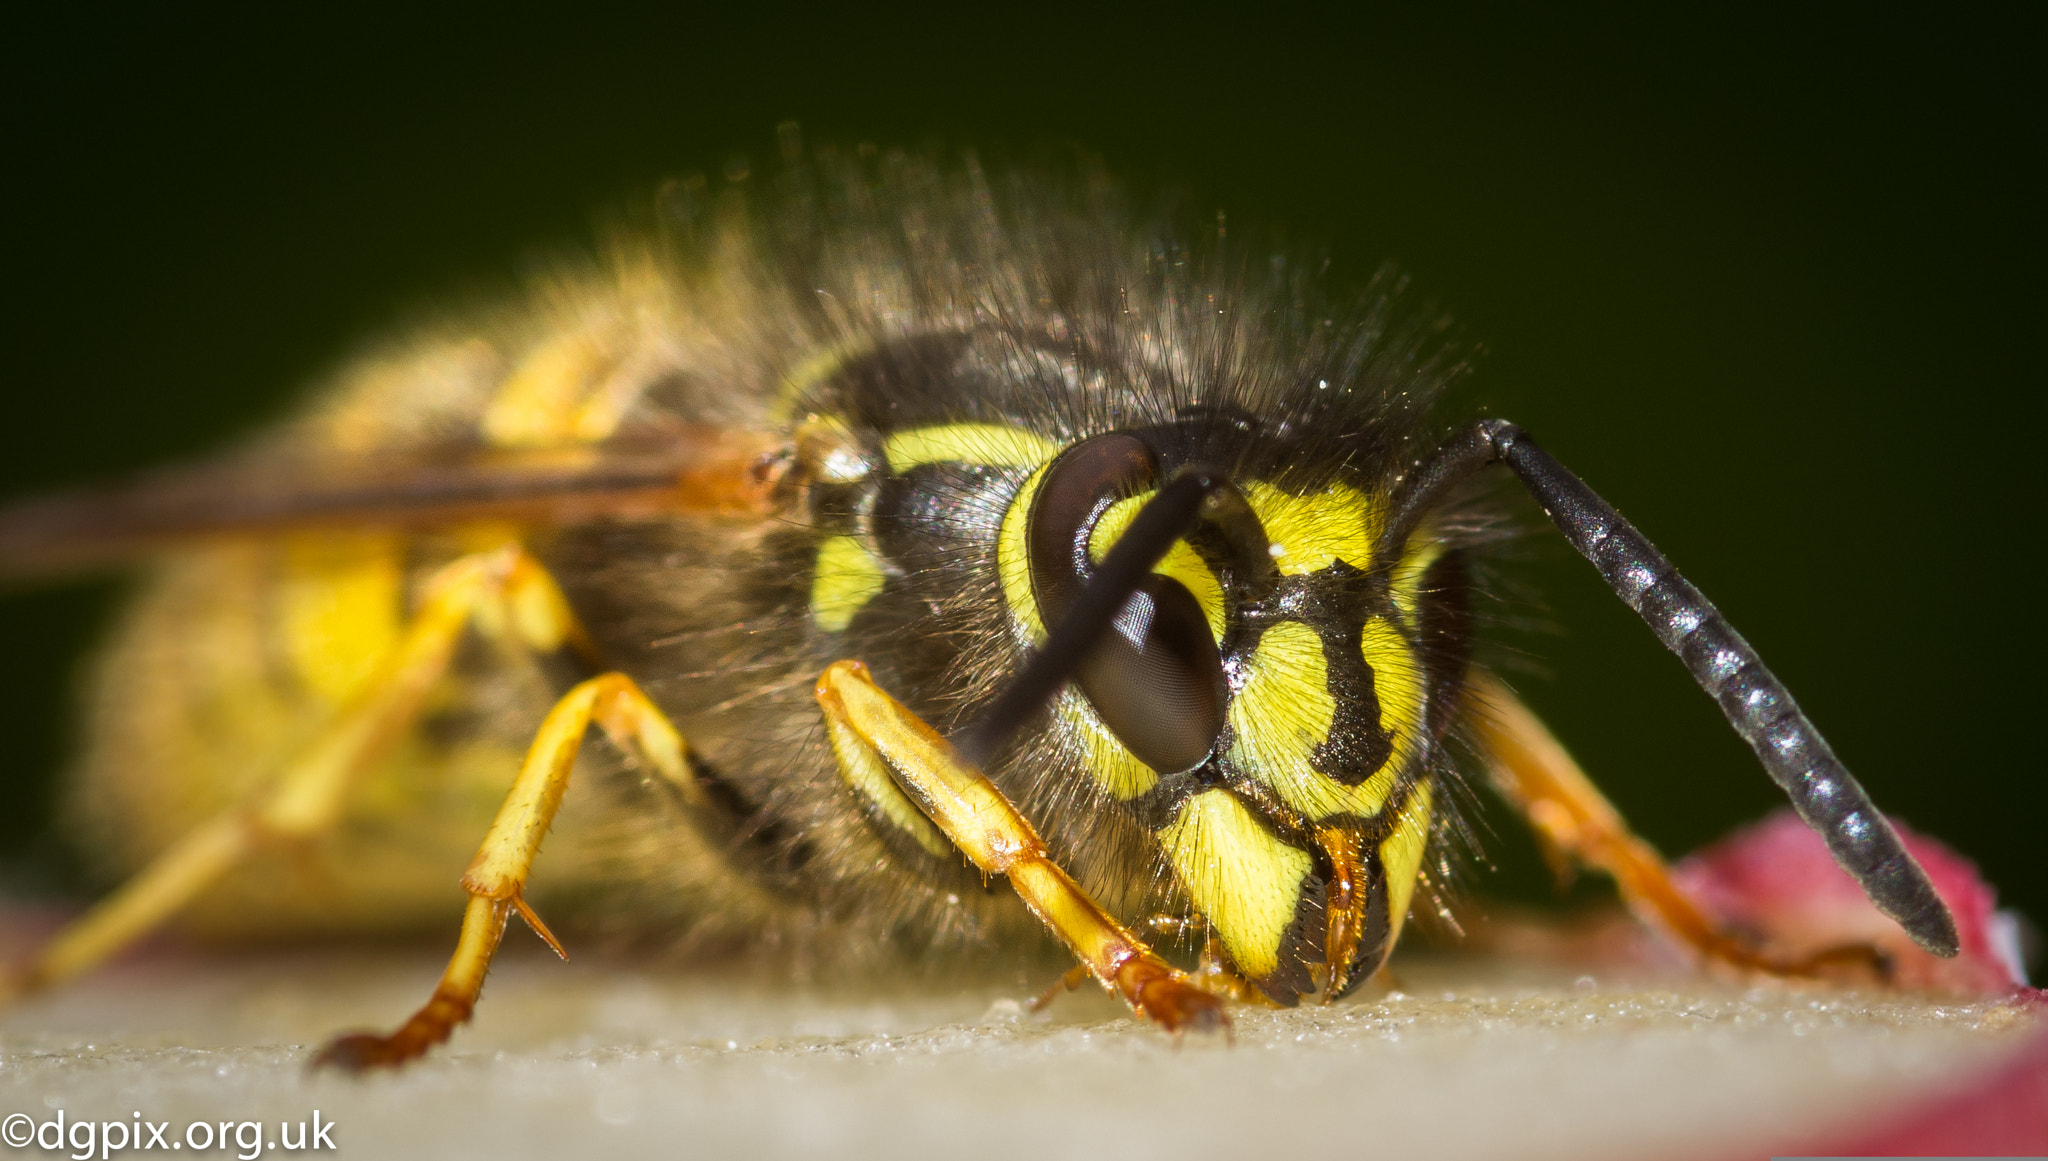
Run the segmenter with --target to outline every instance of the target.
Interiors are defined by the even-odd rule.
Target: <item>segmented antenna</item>
[[[1706,598],[1628,521],[1513,423],[1485,419],[1445,444],[1409,480],[1397,498],[1377,559],[1390,562],[1418,522],[1457,482],[1496,462],[1507,465],[1577,551],[1595,566],[1619,598],[1638,614],[1723,711],[1803,820],[1825,840],[1837,863],[1857,880],[1873,903],[1928,951],[1947,958],[1958,953],[1958,938],[1953,916],[1891,825],[1753,649]]]

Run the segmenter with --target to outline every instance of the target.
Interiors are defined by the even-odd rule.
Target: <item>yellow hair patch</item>
[[[919,466],[942,463],[1015,468],[1034,467],[1050,461],[1060,450],[1056,442],[1021,428],[995,424],[965,423],[910,429],[891,434],[885,445],[885,456],[890,472],[901,475]]]
[[[1427,781],[1417,784],[1402,806],[1393,830],[1380,845],[1381,861],[1387,889],[1388,915],[1388,947],[1392,946],[1409,910],[1427,843],[1430,827],[1433,797],[1430,785]]]
[[[1208,790],[1189,799],[1172,822],[1158,832],[1164,849],[1182,885],[1201,914],[1211,924],[1238,967],[1252,978],[1268,976],[1278,968],[1281,941],[1296,915],[1302,884],[1313,866],[1310,854],[1281,841],[1226,790]]]
[[[1117,800],[1128,801],[1149,791],[1158,783],[1158,772],[1137,758],[1101,720],[1078,689],[1068,684],[1057,698],[1057,712],[1083,747],[1083,757],[1090,775]]]
[[[1228,716],[1235,738],[1231,758],[1251,775],[1272,788],[1286,804],[1313,820],[1347,812],[1368,818],[1380,812],[1399,766],[1393,761],[1356,786],[1346,786],[1312,768],[1312,749],[1328,739],[1337,707],[1327,685],[1327,665],[1320,636],[1303,623],[1285,621],[1267,630],[1249,661],[1246,682],[1229,707]]]
[[[827,537],[818,550],[810,601],[812,619],[823,630],[836,633],[844,631],[861,608],[883,589],[886,579],[881,564],[859,538],[848,535]]]
[[[574,331],[538,346],[521,361],[490,402],[482,418],[482,432],[492,444],[503,447],[543,447],[566,446],[603,439],[617,423],[615,414],[608,425],[599,415],[585,416],[591,390],[611,369],[615,359],[591,336]]]
[[[998,540],[997,567],[1007,606],[1021,627],[1028,643],[1035,647],[1044,642],[1047,632],[1038,612],[1031,582],[1027,538],[1029,509],[1046,473],[1046,467],[1042,466],[1028,478],[1011,503],[1005,514]]]
[[[1263,481],[1254,481],[1243,487],[1245,497],[1265,527],[1274,561],[1282,576],[1307,575],[1341,560],[1362,571],[1370,568],[1383,517],[1383,506],[1352,487],[1337,484],[1313,495],[1295,496]]]
[[[1372,669],[1376,695],[1380,705],[1380,726],[1393,736],[1395,748],[1386,770],[1398,770],[1417,753],[1426,692],[1422,662],[1398,628],[1383,617],[1366,621],[1361,634],[1361,649],[1365,662]]]
[[[1429,568],[1445,553],[1445,546],[1434,529],[1423,527],[1412,533],[1404,547],[1403,555],[1393,570],[1391,581],[1392,596],[1397,609],[1411,631],[1418,629],[1418,607],[1423,579]]]

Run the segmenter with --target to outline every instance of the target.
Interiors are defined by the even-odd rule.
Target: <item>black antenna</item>
[[[1388,569],[1419,522],[1456,484],[1495,462],[1508,466],[1566,537],[1718,703],[1735,731],[1747,742],[1803,820],[1824,839],[1838,864],[1857,880],[1873,903],[1927,950],[1945,958],[1958,954],[1958,938],[1953,916],[1893,828],[1758,655],[1717,610],[1638,530],[1513,423],[1484,419],[1447,442],[1404,483],[1377,551],[1378,568]]]

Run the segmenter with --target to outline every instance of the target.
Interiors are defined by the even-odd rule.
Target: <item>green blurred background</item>
[[[811,141],[975,145],[1016,153],[1076,141],[1134,179],[1329,248],[1338,280],[1358,284],[1392,258],[1487,347],[1468,401],[1520,422],[1645,528],[1761,650],[1885,807],[1975,857],[2011,903],[2048,918],[2048,886],[2038,868],[2048,804],[2034,751],[2043,638],[2039,588],[2043,154],[2040,16],[1979,9],[1926,17],[1754,15],[1642,5],[1554,14],[1432,5],[1429,14],[1156,10],[1115,15],[1038,6],[995,12],[819,14],[740,4],[725,12],[614,13],[541,26],[422,17],[186,21],[44,11],[10,31],[6,65],[3,493],[12,494],[199,454],[289,408],[295,388],[360,342],[444,300],[508,285],[535,254],[583,239],[593,218],[662,178],[773,156],[775,123],[794,118]],[[1526,693],[1647,836],[1680,853],[1772,808],[1777,795],[1710,704],[1586,568],[1553,540],[1524,554],[1558,632],[1516,635],[1548,668]],[[108,579],[0,597],[1,846],[18,887],[63,881],[46,805],[66,748],[68,683],[121,587]],[[1506,891],[1530,891],[1526,841],[1495,817]]]

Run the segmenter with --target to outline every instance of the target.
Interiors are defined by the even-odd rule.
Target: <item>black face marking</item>
[[[1390,609],[1386,596],[1373,576],[1339,559],[1315,573],[1282,578],[1267,598],[1244,604],[1238,614],[1245,631],[1225,640],[1230,649],[1226,669],[1242,668],[1254,653],[1266,629],[1283,622],[1299,622],[1317,634],[1323,648],[1327,689],[1335,704],[1329,736],[1311,751],[1311,767],[1343,786],[1357,786],[1379,771],[1395,753],[1395,737],[1381,725],[1382,714],[1373,673],[1361,650],[1363,622]]]
[[[1379,771],[1394,754],[1395,737],[1380,724],[1381,710],[1372,669],[1365,662],[1361,646],[1362,626],[1354,625],[1335,632],[1319,631],[1325,656],[1327,689],[1334,701],[1333,723],[1327,740],[1311,749],[1311,767],[1342,785],[1357,786]]]
[[[1228,787],[1233,783],[1217,758],[1213,758],[1194,770],[1164,776],[1147,792],[1122,804],[1131,817],[1147,830],[1156,832],[1170,825],[1190,798],[1206,790]]]

